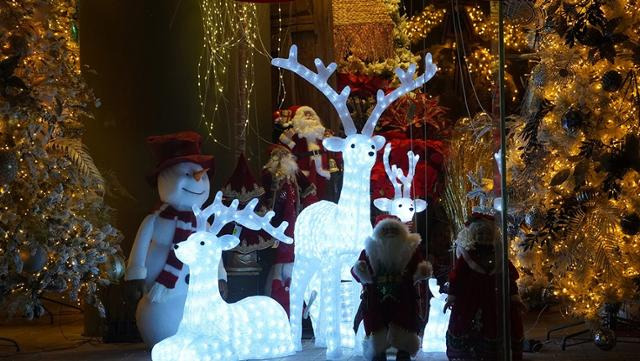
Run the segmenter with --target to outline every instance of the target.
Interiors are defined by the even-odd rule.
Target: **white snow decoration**
[[[391,144],[387,143],[383,156],[383,162],[386,174],[394,188],[394,199],[382,198],[378,198],[374,200],[374,204],[378,209],[382,211],[398,217],[404,223],[410,222],[413,218],[415,213],[419,213],[425,210],[427,206],[427,201],[420,199],[411,199],[411,188],[413,179],[415,175],[415,169],[420,156],[410,151],[407,152],[408,162],[408,168],[406,177],[403,171],[395,165],[389,166],[389,157],[391,149]]]
[[[446,336],[451,312],[448,308],[445,313],[443,310],[447,296],[446,294],[440,294],[436,278],[432,278],[428,280],[429,288],[433,296],[430,302],[430,306],[428,322],[425,328],[422,343],[422,352],[446,352]]]
[[[234,200],[228,208],[222,204],[222,193],[218,192],[212,205],[201,211],[197,206],[192,207],[197,218],[198,230],[187,239],[174,247],[177,258],[190,266],[190,281],[182,320],[175,335],[165,339],[154,346],[151,355],[153,361],[208,361],[219,360],[229,361],[287,356],[294,352],[290,326],[285,311],[275,300],[265,296],[248,297],[235,303],[226,303],[219,294],[217,273],[211,271],[219,262],[222,251],[232,249],[241,241],[234,235],[217,236],[224,225],[231,222],[235,222],[253,230],[263,229],[274,237],[285,243],[292,243],[292,239],[283,234],[288,222],[283,222],[276,228],[269,223],[275,213],[269,212],[263,216],[256,215],[254,211],[258,201],[253,198],[244,209],[237,211],[239,200]],[[212,224],[207,231],[207,220],[212,215],[216,215]]]
[[[360,134],[356,129],[346,104],[351,88],[345,87],[339,94],[328,85],[327,81],[337,67],[334,62],[326,66],[320,58],[314,61],[317,72],[313,72],[298,62],[296,45],[291,45],[288,59],[276,58],[271,61],[273,65],[293,72],[306,80],[324,94],[336,110],[343,126],[346,138],[332,137],[323,139],[323,146],[329,151],[342,153],[344,165],[343,184],[338,203],[320,201],[304,209],[297,218],[295,228],[295,259],[290,290],[290,321],[296,350],[301,350],[301,320],[304,293],[312,276],[319,271],[321,294],[318,300],[320,325],[313,329],[320,331],[315,335],[326,339],[326,359],[338,359],[342,357],[341,314],[341,270],[344,265],[353,266],[364,246],[365,240],[372,232],[370,217],[370,174],[376,159],[376,152],[384,146],[384,137],[372,134],[380,116],[389,105],[403,95],[420,87],[434,76],[437,69],[430,54],[425,55],[425,73],[415,78],[416,65],[412,63],[406,71],[397,68],[395,72],[401,85],[386,96],[383,90],[378,90],[376,105]],[[355,282],[351,282],[354,291],[349,293],[352,298],[352,308],[358,307],[360,286]]]

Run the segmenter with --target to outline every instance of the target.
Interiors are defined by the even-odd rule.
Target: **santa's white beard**
[[[265,167],[271,174],[282,176],[289,178],[293,178],[298,170],[298,166],[296,160],[293,156],[285,156],[281,158],[273,158],[269,160]]]
[[[324,135],[325,129],[321,123],[319,118],[315,117],[301,117],[293,119],[293,126],[294,130],[298,135],[300,137],[308,139],[322,139]]]

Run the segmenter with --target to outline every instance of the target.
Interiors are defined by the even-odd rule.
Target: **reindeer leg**
[[[321,282],[322,295],[321,296],[321,313],[324,317],[323,322],[323,330],[327,345],[326,356],[327,360],[336,360],[342,358],[342,350],[340,328],[341,302],[341,296],[340,291],[341,277],[339,257],[325,260],[322,271]]]
[[[293,343],[294,341],[295,351],[302,351],[302,345],[301,340],[302,334],[302,317],[304,293],[311,277],[316,271],[316,267],[313,265],[318,261],[301,255],[296,255],[292,273],[292,278],[290,286],[290,321]]]

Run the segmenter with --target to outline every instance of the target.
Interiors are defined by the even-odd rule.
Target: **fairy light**
[[[234,200],[228,208],[222,202],[222,192],[218,192],[212,204],[202,211],[195,205],[193,209],[197,217],[198,231],[189,236],[187,240],[176,246],[175,253],[178,259],[189,266],[190,278],[187,297],[185,302],[183,316],[176,334],[161,341],[152,348],[151,357],[154,361],[208,360],[230,361],[282,357],[292,354],[294,350],[289,322],[285,311],[279,303],[267,296],[252,296],[230,304],[223,300],[218,289],[218,275],[210,270],[216,267],[220,261],[222,253],[235,247],[241,242],[235,235],[217,235],[224,226],[230,222],[235,222],[253,230],[264,230],[275,238],[289,245],[294,241],[283,233],[289,224],[282,222],[277,228],[269,224],[275,213],[270,212],[263,216],[255,216],[256,199],[251,200],[243,210],[238,211],[239,200]],[[212,225],[207,230],[207,220],[211,215],[215,215]]]
[[[436,27],[441,24],[446,13],[446,9],[442,8],[437,8],[431,4],[424,8],[424,10],[419,14],[414,16],[408,21],[407,28],[407,34],[410,41],[414,43],[426,38],[431,31]]]

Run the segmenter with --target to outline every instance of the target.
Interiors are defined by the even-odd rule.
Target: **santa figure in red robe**
[[[293,115],[291,122],[291,127],[283,131],[279,138],[280,142],[290,148],[296,158],[300,170],[316,187],[320,199],[324,197],[327,182],[330,178],[330,173],[328,169],[328,157],[322,146],[322,140],[327,136],[327,130],[323,125],[315,110],[308,106],[293,106],[289,109]]]
[[[456,242],[456,263],[449,276],[448,296],[445,308],[451,307],[451,316],[446,337],[447,345],[447,355],[450,360],[467,360],[490,361],[498,359],[497,351],[499,347],[498,318],[500,293],[497,289],[500,280],[496,273],[499,266],[495,255],[501,245],[500,236],[493,215],[474,212],[467,222],[465,227],[458,235]],[[523,327],[521,314],[525,307],[520,298],[516,282],[518,273],[514,265],[509,261],[509,289],[511,297],[510,311],[512,354],[512,360],[522,360]]]
[[[303,208],[317,201],[315,186],[300,172],[294,156],[288,148],[280,145],[274,145],[270,151],[270,157],[263,169],[262,178],[262,183],[266,190],[263,203],[269,210],[273,210],[276,214],[271,222],[277,224],[283,221],[287,221],[289,225],[285,231],[286,235],[293,238],[294,234],[294,228],[297,217]],[[280,303],[289,315],[289,289],[294,259],[294,244],[285,244],[274,239],[275,259],[265,286],[265,293]]]
[[[372,236],[368,238],[357,262],[352,268],[352,275],[363,287],[359,312],[362,316],[366,335],[363,346],[363,355],[367,361],[387,361],[386,352],[389,347],[395,347],[397,351],[396,360],[407,361],[419,351],[420,343],[419,332],[420,325],[415,284],[431,276],[431,268],[419,246],[421,241],[420,234],[410,233],[408,227],[395,217],[389,216],[378,222],[373,231]]]

